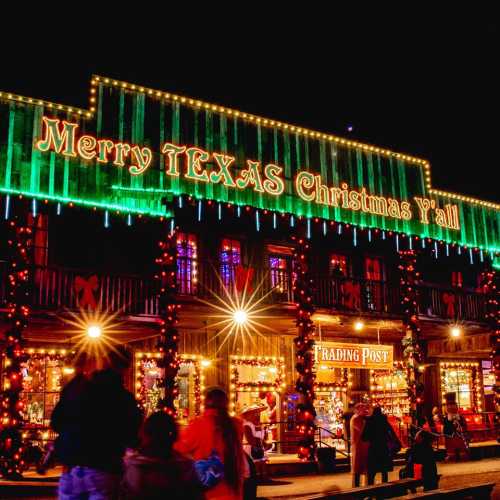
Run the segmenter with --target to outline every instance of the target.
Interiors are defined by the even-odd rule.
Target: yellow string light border
[[[251,392],[272,391],[281,395],[286,387],[285,378],[285,362],[284,357],[262,356],[246,356],[232,355],[230,358],[230,382],[229,391],[230,411],[231,417],[236,415],[235,411],[238,392]],[[276,377],[274,382],[264,383],[238,383],[237,368],[239,366],[273,367],[274,365],[277,369]]]

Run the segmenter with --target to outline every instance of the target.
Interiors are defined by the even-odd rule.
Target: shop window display
[[[373,404],[381,406],[386,415],[401,418],[409,414],[408,386],[407,383],[406,371],[403,362],[395,361],[393,370],[370,370],[370,374],[371,382],[370,386],[371,392],[371,399]]]
[[[349,384],[348,380],[351,376],[347,369],[330,367],[325,365],[320,365],[316,371],[316,377],[315,390],[316,398],[314,403],[317,415],[316,418],[316,423],[319,429],[322,441],[339,449],[345,449],[344,433],[344,421],[342,417],[347,408],[347,388]]]
[[[33,349],[28,352],[29,356],[26,362],[22,364],[23,389],[21,396],[24,406],[23,414],[25,427],[30,428],[49,428],[52,412],[59,399],[60,392],[67,380],[73,374],[73,369],[68,367],[69,361],[64,350],[58,351],[46,351],[42,349],[37,352]]]
[[[443,399],[443,405],[446,403],[444,398],[446,394],[454,393],[457,406],[460,412],[482,412],[481,395],[482,393],[479,375],[479,363],[475,362],[451,362],[449,363],[440,363],[441,381],[441,391]]]
[[[200,414],[201,409],[204,376],[202,372],[205,365],[210,362],[198,356],[182,356],[177,378],[179,395],[175,403],[178,416],[178,420],[181,425],[187,424],[191,419]],[[158,403],[164,393],[161,387],[163,375],[163,369],[158,366],[159,354],[145,353],[137,353],[136,358],[136,397],[140,402],[147,416],[157,410]]]
[[[244,410],[255,405],[261,406],[260,423],[264,430],[265,441],[269,444],[269,452],[277,451],[276,443],[279,439],[279,433],[278,424],[280,417],[281,393],[285,386],[284,379],[284,359],[273,357],[247,357],[231,356],[231,411],[233,415],[241,415]]]

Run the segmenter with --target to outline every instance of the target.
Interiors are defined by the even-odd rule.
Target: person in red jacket
[[[224,465],[224,479],[213,487],[205,491],[205,499],[210,500],[241,500],[243,496],[243,484],[246,467],[242,444],[243,428],[241,420],[230,416],[228,412],[228,399],[226,393],[221,388],[214,388],[207,391],[205,399],[205,410],[203,415],[194,419],[182,433],[175,447],[180,452],[192,457],[194,461],[207,460],[214,450]]]

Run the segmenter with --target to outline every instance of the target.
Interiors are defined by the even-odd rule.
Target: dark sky
[[[431,160],[434,187],[500,202],[498,183],[495,177],[498,170],[499,54],[499,33],[497,17],[492,7],[440,13],[407,11],[389,16],[364,12],[349,14],[310,9],[302,2],[302,10],[286,19],[260,10],[247,17],[242,11],[233,22],[195,16],[163,17],[156,24],[153,18],[119,25],[120,30],[111,33],[113,23],[100,24],[90,19],[83,34],[77,29],[46,29],[32,34],[35,44],[5,52],[0,75],[0,90],[87,107],[89,75],[97,73],[193,97],[314,129],[351,137]],[[70,53],[60,49],[62,40],[69,40]],[[50,44],[59,49],[52,53],[46,49]]]

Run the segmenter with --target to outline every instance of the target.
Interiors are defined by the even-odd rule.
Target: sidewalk
[[[285,499],[309,494],[320,493],[326,490],[330,491],[351,488],[351,473],[334,473],[334,474],[276,478],[273,485],[258,486],[258,497],[262,499],[280,498]],[[448,488],[490,481],[497,483],[491,499],[500,499],[500,458],[478,460],[458,463],[438,463],[438,473],[442,475],[439,487]],[[389,474],[389,480],[397,480],[400,467],[396,467],[394,471]]]

